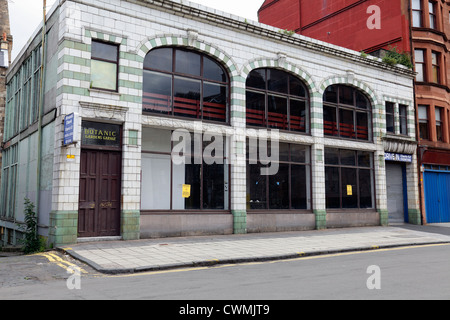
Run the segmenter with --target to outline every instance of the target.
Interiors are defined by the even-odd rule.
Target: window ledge
[[[92,88],[90,88],[88,89],[91,94],[93,93],[95,95],[108,95],[117,96],[115,97],[119,98],[121,97],[121,93],[120,93],[113,91],[98,89]]]

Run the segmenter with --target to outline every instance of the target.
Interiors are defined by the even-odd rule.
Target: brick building
[[[450,222],[450,4],[448,0],[401,0],[397,1],[381,0],[351,1],[335,0],[331,1],[297,0],[266,0],[259,11],[259,21],[284,29],[293,30],[300,34],[341,46],[379,56],[391,48],[396,48],[401,52],[409,53],[412,57],[417,75],[415,82],[416,127],[418,135],[419,183],[421,198],[422,219],[424,223]],[[396,106],[389,103],[386,107],[388,134],[395,133],[393,123],[394,119],[401,116]],[[366,25],[379,12],[380,28],[367,29]],[[392,189],[394,195],[402,188],[400,183],[393,182]],[[400,195],[397,202],[392,198],[392,211],[397,211]],[[392,167],[394,171],[388,172],[388,176],[394,176],[396,168]],[[399,167],[396,174],[401,175]]]
[[[0,225],[16,238],[20,236],[15,225],[23,220],[23,199],[27,197],[37,204],[39,212],[39,233],[55,245],[69,244],[94,237],[132,239],[156,237],[318,229],[349,226],[388,225],[386,181],[385,144],[383,138],[386,134],[384,106],[388,100],[405,111],[405,122],[396,122],[396,127],[407,129],[402,141],[415,147],[413,72],[401,66],[391,66],[374,57],[362,57],[358,52],[297,35],[185,1],[149,0],[61,0],[50,10],[46,27],[46,41],[42,50],[39,28],[11,66],[7,78],[8,89],[4,154],[10,159],[2,168],[9,175],[0,192],[5,204],[0,209]],[[414,149],[408,151],[405,173],[407,178],[409,213],[412,221],[417,221],[419,206],[416,154]],[[36,87],[41,61],[44,65],[43,107],[40,113]],[[17,185],[14,193],[9,185]]]
[[[12,39],[10,28],[9,18],[8,1],[6,0],[0,0],[0,142],[3,141],[4,120],[5,116],[6,87],[6,77],[7,69],[11,61]],[[2,158],[0,154],[0,166],[1,168]],[[1,169],[0,171],[0,182],[1,180]]]

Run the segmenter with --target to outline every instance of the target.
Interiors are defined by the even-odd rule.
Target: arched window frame
[[[308,88],[302,80],[295,75],[284,70],[273,68],[259,68],[251,71],[248,76],[246,82],[246,99],[247,103],[246,108],[246,122],[248,127],[260,127],[283,130],[292,132],[310,134],[310,100]],[[271,79],[268,74],[273,71],[286,76],[287,84],[284,91],[271,90],[270,85]],[[269,101],[269,99],[278,100],[286,99],[286,114],[278,113],[280,114],[270,112],[269,108],[271,104],[274,105],[276,101]],[[249,84],[252,75],[259,72],[264,74],[265,79],[264,86],[254,86]],[[252,95],[256,96],[259,95],[260,99],[264,99],[264,107],[259,110],[250,107],[253,103]],[[292,113],[294,109],[294,103],[304,104],[304,120],[299,116]],[[290,82],[292,80],[302,87],[304,94],[303,96],[294,94]],[[284,86],[280,88],[283,90]]]
[[[220,62],[205,53],[180,47],[160,47],[149,51],[144,61],[143,100],[143,113],[150,115],[159,115],[187,119],[204,120],[202,121],[224,124],[230,124],[230,112],[231,92],[229,72]],[[151,93],[146,90],[148,77],[151,73],[154,75],[154,79],[158,77],[167,83],[166,90],[165,94]],[[171,51],[170,56],[166,56],[166,62],[164,66],[156,66],[149,64],[149,60],[154,53],[159,50]],[[206,91],[219,86],[222,103],[217,103],[213,101],[207,101]],[[207,69],[206,64],[217,67],[222,71],[222,81],[208,77],[205,73]],[[180,91],[176,91],[181,87],[180,83],[190,84],[198,90],[193,92],[187,90],[187,84],[184,97],[180,97]],[[181,55],[190,56],[193,61],[185,60],[186,64],[181,68]],[[190,71],[198,61],[198,74]],[[189,94],[198,95],[197,99],[188,96]],[[225,89],[225,93],[221,92]],[[185,70],[179,71],[184,68]]]
[[[338,137],[344,139],[373,142],[373,136],[372,104],[367,95],[362,91],[352,86],[341,84],[336,84],[328,87],[325,91],[323,97],[323,117],[324,135],[330,137]],[[353,102],[345,101],[345,95],[344,90],[351,90],[351,95],[347,95],[347,98],[351,98]],[[366,119],[367,127],[360,123]],[[357,99],[363,98],[365,103],[365,108],[363,107],[363,101]],[[352,121],[347,120],[351,114]]]

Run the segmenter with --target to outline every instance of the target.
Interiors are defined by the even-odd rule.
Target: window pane
[[[331,167],[325,167],[325,176],[326,198],[326,208],[340,208],[340,181],[339,168]]]
[[[422,64],[417,64],[416,62],[415,69],[416,73],[417,73],[416,77],[416,81],[422,82],[426,81],[424,79],[424,65]]]
[[[172,132],[169,130],[150,128],[142,127],[142,151],[171,153],[171,138]],[[178,144],[178,142],[174,142],[174,145]]]
[[[196,76],[200,76],[200,72],[201,56],[194,52],[184,51],[180,50],[176,50],[176,58],[175,65],[176,63],[175,69],[177,73],[187,74]]]
[[[292,185],[291,187],[292,209],[308,209],[307,196],[307,187],[309,180],[307,177],[307,166],[301,165],[291,165],[291,181]]]
[[[437,107],[435,109],[435,120],[439,122],[441,121],[441,109]]]
[[[353,92],[354,92],[353,88],[346,86],[340,86],[339,89],[339,103],[341,104],[354,105],[354,99]]]
[[[442,127],[440,123],[438,124],[436,124],[436,135],[437,141],[443,141],[443,136]]]
[[[338,102],[337,95],[337,86],[331,86],[327,88],[324,94],[324,101],[329,102],[336,103]]]
[[[301,145],[291,144],[291,162],[304,163],[309,163],[309,147]]]
[[[174,82],[174,115],[179,116],[194,118],[201,118],[200,101],[200,91],[201,81],[191,80],[175,77]]]
[[[117,90],[117,65],[113,63],[106,62],[95,60],[91,60],[91,88],[97,88],[111,90]]]
[[[324,116],[323,114],[324,120],[324,133],[325,135],[334,136],[338,136],[339,132],[338,132],[336,116],[336,107],[323,106],[325,107],[323,108]]]
[[[163,71],[172,72],[173,64],[172,62],[173,60],[172,48],[159,48],[161,49],[156,49],[149,52],[146,57],[144,61],[144,68],[156,69]]]
[[[203,88],[203,120],[209,120],[225,122],[227,121],[227,86],[221,85],[216,84],[204,83]]]
[[[170,185],[171,163],[171,159],[170,155],[144,154],[143,152],[142,157],[142,177],[141,181],[142,185],[141,208],[144,210],[170,210]]]
[[[209,58],[205,56],[203,58],[203,77],[207,79],[222,82],[227,82],[227,75],[224,69],[216,62]]]
[[[424,50],[416,50],[414,51],[415,55],[415,62],[419,62],[424,63]]]
[[[427,106],[419,106],[419,119],[423,120],[427,120],[428,118],[428,110]]]
[[[429,134],[428,123],[421,123],[419,124],[419,128],[420,138],[423,139],[428,140],[429,138]]]
[[[287,107],[287,99],[282,97],[273,96],[269,95],[268,98],[268,126],[272,128],[284,129],[288,130]]]
[[[260,69],[256,70],[253,70],[249,75],[247,78],[246,82],[246,86],[249,88],[253,88],[265,90],[266,88],[266,84],[265,69]]]
[[[293,95],[301,97],[306,97],[306,91],[305,87],[301,81],[295,77],[290,75],[289,78],[290,95]]]
[[[214,164],[210,165],[203,165],[203,209],[225,209],[224,205],[225,203],[224,175],[224,164]]]
[[[288,93],[288,75],[286,72],[278,70],[272,69],[268,69],[267,71],[268,83],[268,90],[283,93]]]
[[[263,94],[247,91],[246,94],[246,119],[247,125],[254,126],[266,126],[265,115],[265,95]]]
[[[293,100],[291,98],[290,103],[290,126],[291,130],[302,132],[306,132],[307,130],[306,125],[306,114],[307,110],[305,101]]]
[[[367,140],[369,139],[369,114],[367,113],[357,112],[357,137],[358,139]]]
[[[92,59],[99,59],[117,62],[118,58],[118,47],[115,45],[104,43],[102,42],[92,41],[91,48],[91,53]]]
[[[407,117],[400,117],[400,134],[405,135],[409,134],[408,133],[407,128]]]
[[[339,165],[339,151],[338,149],[330,148],[326,148],[325,151],[325,164],[330,165]]]
[[[394,104],[389,102],[386,102],[386,131],[389,132],[393,133],[395,132],[394,121]]]
[[[267,209],[266,192],[266,180],[267,176],[262,176],[261,171],[262,165],[258,163],[254,165],[247,165],[247,189],[248,189],[247,193],[248,205],[249,209]]]
[[[340,130],[340,135],[341,137],[350,138],[355,138],[354,121],[354,112],[350,110],[340,109],[340,124],[339,122]]]
[[[185,184],[190,185],[191,189],[190,197],[185,199],[185,208],[183,208],[187,210],[192,209],[200,209],[200,197],[201,179],[200,181],[201,173],[201,164],[185,164]],[[176,195],[179,196],[181,195]]]
[[[438,68],[435,66],[433,66],[432,69],[432,81],[435,83],[439,83],[440,79],[439,81],[439,68]]]
[[[419,11],[413,11],[412,16],[413,14],[413,27],[418,27],[416,28],[422,27],[422,13]]]
[[[170,114],[172,110],[171,106],[172,84],[172,76],[148,71],[144,70],[143,77],[143,111],[160,113],[165,114]]]
[[[340,150],[340,153],[341,165],[356,166],[356,151],[348,150]]]
[[[369,170],[359,170],[359,184],[360,204],[360,208],[371,208],[373,207],[372,200],[372,183],[373,179],[372,178],[371,171]]]
[[[269,176],[269,209],[289,209],[289,164],[280,164],[278,172],[276,175]]]
[[[342,208],[358,208],[358,201],[357,178],[357,169],[349,168],[341,168],[342,177],[341,175],[342,183]]]
[[[412,0],[412,9],[422,10],[421,9],[421,0]]]
[[[359,108],[364,109],[368,109],[369,105],[370,105],[368,100],[366,96],[363,94],[357,91],[356,94],[356,107]]]
[[[372,166],[372,154],[369,152],[365,152],[359,151],[358,154],[358,166],[361,167],[371,168]]]
[[[271,141],[268,141],[268,147],[270,151],[270,157],[274,157],[274,155],[277,151],[278,153],[278,157],[279,161],[283,161],[287,162],[289,161],[290,145],[286,143],[279,143],[278,145],[278,149],[274,148],[271,148]]]

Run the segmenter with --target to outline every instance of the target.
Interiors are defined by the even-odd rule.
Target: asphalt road
[[[212,268],[199,268],[115,276],[102,275],[84,265],[59,254],[59,260],[49,254],[27,257],[0,258],[0,300],[32,299],[75,300],[87,299],[91,300],[102,299],[112,300],[121,299],[184,300],[296,300],[308,299],[357,300],[380,300],[400,299],[413,300],[436,299],[450,299],[450,245],[434,245],[430,246],[399,248],[324,256],[310,257],[282,261],[219,266]],[[68,273],[67,269],[76,266],[83,268],[79,276]]]

